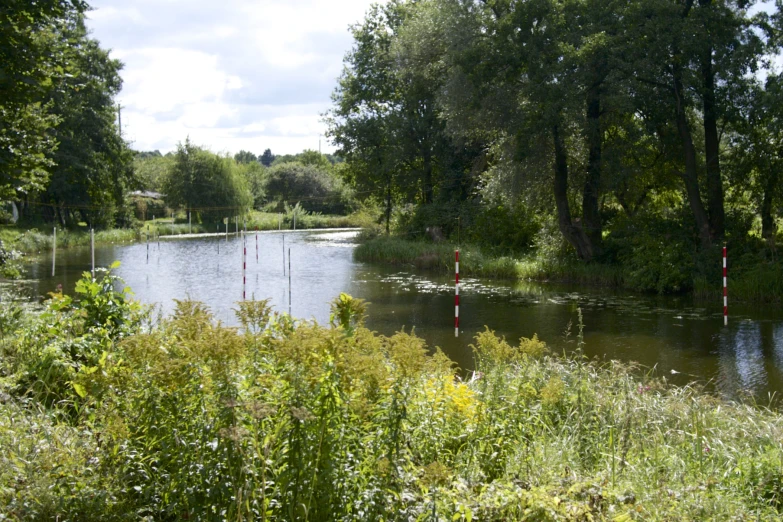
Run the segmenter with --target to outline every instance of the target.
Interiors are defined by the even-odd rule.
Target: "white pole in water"
[[[284,277],[286,273],[285,264],[285,236],[283,233],[282,237],[282,241],[283,257],[283,261]]]
[[[288,298],[289,304],[289,315],[290,317],[292,313],[291,300],[291,256],[290,247],[288,250],[288,279],[289,277],[288,284],[289,282],[288,289],[289,290],[288,294],[289,300]]]
[[[727,295],[727,248],[724,244],[723,251],[723,304],[724,326],[728,326],[728,318]]]
[[[189,234],[192,234],[191,215],[191,213],[189,210],[188,212],[188,218],[189,230]]]
[[[455,337],[459,337],[459,251],[457,248],[455,256]]]
[[[94,237],[94,231],[92,227],[90,228],[91,250],[91,271],[92,277],[94,280],[95,276],[95,260]]]
[[[52,254],[52,277],[56,276],[55,275],[56,257],[56,245],[57,241],[56,236],[56,225],[53,229],[53,233]]]

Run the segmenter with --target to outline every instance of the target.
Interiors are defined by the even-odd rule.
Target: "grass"
[[[465,277],[480,277],[511,280],[547,281],[609,287],[622,288],[628,286],[628,279],[623,266],[594,263],[559,262],[531,257],[518,259],[506,256],[493,256],[472,245],[463,245],[460,249],[460,274]],[[363,242],[355,249],[354,256],[357,261],[411,266],[443,273],[454,273],[454,244],[407,240],[392,236],[378,236]],[[729,298],[736,301],[779,303],[783,298],[783,263],[771,261],[758,262],[755,258],[746,257],[745,262],[738,262],[737,267],[748,266],[748,269],[736,269],[729,278]],[[695,276],[692,282],[693,294],[697,299],[716,300],[722,295],[721,281]]]
[[[226,227],[221,223],[217,229],[215,224],[188,223],[180,217],[174,222],[168,218],[145,221],[136,228],[122,229],[96,230],[95,235],[96,244],[117,244],[144,240],[148,232],[152,238],[158,236],[224,232]],[[52,230],[24,229],[8,225],[0,227],[0,239],[7,249],[28,253],[37,253],[51,249],[52,241]],[[300,210],[297,217],[297,229],[348,228],[368,226],[372,225],[372,218],[368,213],[360,211],[346,216],[311,214]],[[247,226],[249,230],[277,230],[278,226],[290,230],[293,226],[293,213],[282,214],[253,211],[248,216]],[[58,227],[57,238],[57,248],[67,248],[77,246],[86,246],[90,244],[89,229],[64,230]],[[233,222],[229,224],[229,233],[235,230]],[[282,215],[282,224],[277,223]]]
[[[430,351],[414,334],[380,337],[360,325],[364,306],[346,295],[334,302],[335,325],[324,327],[272,312],[264,301],[238,304],[242,330],[223,327],[198,302],[179,302],[174,316],[152,326],[107,284],[85,281],[80,301],[56,296],[41,315],[0,311],[0,372],[0,514],[9,519],[96,520],[491,520],[779,520],[783,503],[783,416],[764,407],[720,401],[695,387],[672,387],[661,378],[617,362],[597,364],[578,357],[556,357],[536,337],[511,344],[488,330],[475,335],[476,375],[462,381],[444,354]]]
[[[462,245],[460,249],[460,275],[468,277],[483,277],[513,280],[523,279],[530,280],[567,282],[608,286],[622,286],[623,280],[621,271],[614,267],[598,264],[556,263],[532,259],[517,259],[507,256],[493,256],[485,254],[481,249],[471,245]],[[355,260],[366,262],[381,262],[400,265],[407,265],[449,273],[454,272],[455,253],[453,244],[406,240],[391,236],[380,236],[358,245],[354,253]]]
[[[730,300],[747,301],[765,303],[780,303],[783,299],[783,264],[769,262],[755,265],[750,270],[731,273],[728,279],[728,292]],[[709,299],[718,302],[722,293],[722,285],[697,276],[694,280],[694,294],[701,299]]]

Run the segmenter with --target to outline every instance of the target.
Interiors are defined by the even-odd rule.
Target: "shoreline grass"
[[[510,280],[527,280],[587,284],[599,286],[620,287],[624,284],[621,271],[615,267],[597,264],[581,264],[547,263],[532,259],[518,259],[508,256],[493,256],[485,254],[481,249],[471,245],[461,245],[460,250],[460,275],[468,277],[481,277]],[[448,243],[436,243],[406,240],[390,236],[380,236],[358,244],[354,252],[354,257],[357,261],[398,265],[409,265],[421,269],[426,269],[444,273],[454,273],[455,245]]]
[[[200,303],[180,301],[174,316],[150,327],[110,283],[88,282],[80,301],[56,295],[40,316],[3,310],[0,354],[0,514],[15,519],[132,520],[147,516],[164,519],[213,520],[216,512],[231,520],[523,520],[780,520],[783,507],[783,415],[770,409],[717,399],[692,386],[677,387],[627,364],[590,362],[579,356],[555,357],[537,337],[510,344],[488,329],[476,335],[473,346],[478,372],[464,381],[441,351],[431,352],[420,338],[403,332],[384,338],[362,327],[363,303],[343,295],[333,303],[334,323],[327,328],[272,312],[265,301],[239,303],[242,330],[221,326]],[[89,326],[98,316],[112,319],[103,326]]]
[[[225,225],[220,224],[218,229],[215,224],[188,223],[180,217],[174,221],[170,218],[166,218],[146,221],[134,228],[124,228],[95,231],[95,244],[117,244],[144,241],[148,232],[151,237],[171,235],[193,234],[225,232]],[[0,229],[0,239],[8,250],[15,250],[27,254],[32,254],[50,250],[52,245],[52,230],[44,231],[37,228],[24,229],[3,225]],[[346,216],[311,214],[302,214],[297,217],[297,230],[331,228],[360,228],[367,225],[367,216],[361,213],[356,213]],[[58,226],[57,239],[57,249],[87,246],[91,243],[89,231],[85,226],[75,229],[63,229]],[[275,213],[269,213],[253,211],[248,215],[247,230],[277,230],[279,215]],[[293,225],[292,220],[283,214],[282,230],[291,229]],[[232,221],[229,225],[229,233],[234,232],[235,226]]]
[[[507,256],[493,256],[472,245],[462,245],[460,249],[460,275],[464,277],[480,277],[504,280],[521,280],[575,284],[633,290],[627,286],[623,266],[594,263],[560,262],[546,261],[534,258],[514,258]],[[449,243],[435,243],[416,240],[408,240],[392,236],[379,236],[360,243],[354,251],[354,258],[361,262],[411,266],[440,273],[454,273],[454,245]],[[729,279],[731,300],[744,302],[777,303],[783,301],[783,272],[779,264],[765,263],[745,271],[738,270]],[[695,275],[693,279],[693,290],[680,293],[691,293],[696,299],[703,300],[716,299],[722,295],[722,286]]]

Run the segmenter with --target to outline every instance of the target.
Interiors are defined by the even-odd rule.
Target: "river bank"
[[[177,219],[166,218],[146,221],[133,228],[120,228],[95,231],[95,244],[119,244],[136,242],[146,240],[148,233],[150,238],[169,236],[213,234],[224,232],[227,228],[222,224],[187,223],[187,216],[180,215]],[[0,239],[8,250],[14,250],[26,254],[40,253],[51,249],[53,242],[53,229],[27,228],[7,225],[0,227]],[[357,213],[345,216],[313,214],[304,213],[296,218],[296,229],[329,229],[360,228],[367,225],[367,216],[361,213]],[[247,217],[246,227],[250,230],[268,231],[282,229],[290,229],[294,227],[293,219],[282,214],[252,211]],[[71,229],[57,228],[57,249],[90,245],[90,230],[85,226]],[[235,223],[232,219],[228,227],[228,233],[233,234],[242,225]]]
[[[783,496],[783,416],[765,408],[717,399],[692,386],[676,387],[652,372],[640,375],[631,364],[587,362],[582,356],[557,357],[536,337],[509,344],[487,329],[473,339],[476,374],[460,380],[447,356],[429,351],[423,340],[405,332],[383,337],[361,326],[365,305],[345,295],[333,303],[333,326],[322,327],[274,312],[263,302],[244,302],[237,308],[242,330],[221,326],[203,305],[181,301],[172,317],[142,332],[143,314],[109,282],[85,282],[75,300],[56,295],[41,316],[10,307],[3,309],[0,369],[0,484],[0,512],[12,519],[132,520],[147,512],[168,518],[201,520],[217,509],[227,518],[353,520],[435,517],[446,520],[640,520],[779,519]]]
[[[541,259],[533,256],[522,258],[492,255],[473,245],[461,245],[460,250],[460,275],[464,277],[477,277],[510,280],[567,283],[623,289],[638,290],[630,281],[629,272],[633,269],[619,265],[570,261],[562,262]],[[454,273],[455,245],[446,242],[436,243],[417,240],[408,240],[392,236],[379,236],[361,242],[354,252],[356,261],[416,267],[441,273]],[[731,300],[755,303],[778,303],[783,301],[783,264],[776,262],[761,262],[751,259],[744,258],[733,264],[729,285]],[[722,296],[722,284],[716,267],[716,276],[711,278],[693,276],[691,285],[684,285],[679,293],[688,294],[704,299],[714,299]]]

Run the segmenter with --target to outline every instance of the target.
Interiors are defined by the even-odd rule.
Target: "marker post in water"
[[[242,238],[242,254],[243,252],[242,259],[242,271],[243,285],[242,298],[244,302],[246,299],[246,239],[243,231]]]
[[[728,326],[728,318],[727,295],[727,248],[724,244],[723,251],[723,306],[724,326]]]
[[[291,296],[291,258],[290,247],[288,250],[288,291],[289,311],[289,315],[290,317],[292,313]]]
[[[458,248],[455,252],[455,337],[459,337],[459,251]]]
[[[94,237],[94,230],[91,226],[90,231],[91,253],[91,270],[92,278],[95,279],[95,260]]]
[[[56,276],[55,275],[56,257],[56,246],[57,242],[56,235],[56,225],[53,229],[53,233],[52,254],[52,277]]]
[[[286,272],[285,265],[285,236],[283,233],[282,238],[283,260],[283,274],[285,277]]]

